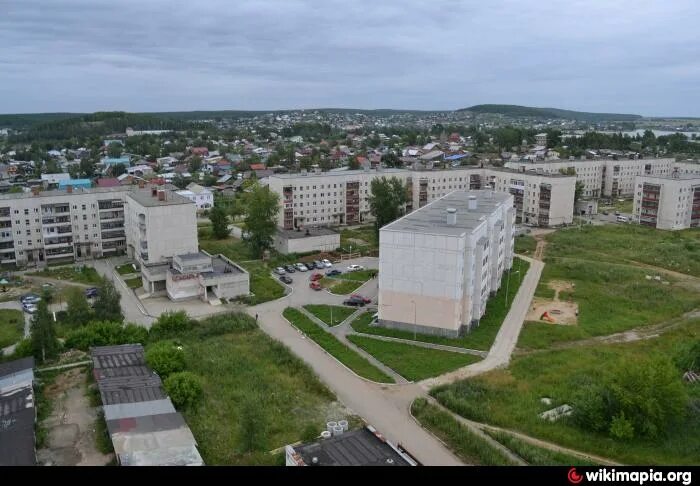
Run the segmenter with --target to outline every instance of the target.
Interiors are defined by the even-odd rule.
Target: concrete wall
[[[300,238],[288,238],[278,233],[274,239],[274,248],[279,252],[283,254],[298,253],[304,253],[316,251],[330,252],[335,250],[340,247],[340,233],[324,235],[311,236]]]

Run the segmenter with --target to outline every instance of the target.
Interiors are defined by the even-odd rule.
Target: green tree
[[[395,177],[388,178],[383,177],[373,179],[371,183],[370,190],[369,202],[371,214],[375,217],[375,229],[378,236],[379,229],[395,220],[403,214],[405,204],[407,200],[407,191],[406,187],[402,181]]]
[[[160,339],[179,336],[193,328],[195,326],[195,322],[189,317],[185,311],[170,311],[161,314],[153,325],[150,330],[150,337],[152,341]]]
[[[185,360],[185,355],[182,346],[172,341],[161,341],[150,346],[145,355],[147,364],[163,379],[172,374],[184,370],[186,365]]]
[[[575,186],[574,203],[576,204],[582,195],[585,187],[585,185],[583,181],[576,181]]]
[[[11,194],[22,193],[24,192],[21,186],[17,185],[18,186],[12,186],[8,192],[9,193]]]
[[[276,229],[276,217],[279,210],[279,198],[277,194],[269,190],[268,186],[256,186],[253,190],[249,199],[245,223],[248,233],[247,242],[253,254],[258,257],[262,255],[263,251],[271,246]]]
[[[213,236],[217,239],[222,239],[228,237],[230,233],[228,226],[229,222],[229,217],[225,209],[221,206],[216,205],[210,210],[209,217],[212,224],[212,230]]]
[[[75,288],[71,288],[68,293],[67,300],[67,309],[66,320],[72,325],[82,326],[93,320],[93,313],[85,295],[80,289]]]
[[[189,408],[195,406],[202,394],[202,386],[200,378],[196,375],[190,372],[184,371],[180,371],[172,374],[165,379],[163,384],[166,391],[173,402],[179,408]]]
[[[357,170],[361,168],[361,167],[357,159],[357,157],[353,156],[349,158],[348,165],[349,170]]]
[[[119,158],[122,154],[123,148],[121,144],[115,142],[110,144],[109,145],[107,149],[107,155],[112,158]]]
[[[123,322],[124,318],[120,304],[121,296],[111,281],[103,279],[98,291],[98,295],[94,306],[95,314],[95,319],[99,321]]]
[[[92,177],[95,171],[95,167],[94,162],[87,158],[82,158],[79,165],[81,174],[88,178]]]
[[[200,156],[196,155],[190,159],[188,166],[190,172],[193,173],[198,172],[201,168],[202,164],[202,160]]]
[[[127,172],[127,167],[123,164],[119,163],[114,165],[110,167],[110,172],[113,177],[117,177]]]
[[[56,357],[60,346],[57,339],[53,319],[47,305],[46,301],[42,299],[38,304],[38,309],[32,320],[31,335],[32,350],[34,357],[42,363],[49,359]]]

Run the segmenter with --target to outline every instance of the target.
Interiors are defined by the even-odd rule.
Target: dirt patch
[[[48,431],[47,446],[37,452],[38,461],[45,465],[80,466],[84,465],[99,466],[105,465],[112,460],[113,454],[101,454],[97,449],[95,441],[95,425],[98,415],[98,409],[90,406],[86,386],[87,371],[83,368],[74,368],[56,376],[52,384],[45,389],[46,399],[52,402],[52,413],[44,420],[43,425]]]
[[[556,292],[552,300],[535,297],[530,306],[526,320],[561,325],[576,325],[578,317],[578,305],[571,299],[570,295],[574,291],[575,285],[571,282],[555,280],[548,282],[547,286]],[[565,300],[560,299],[560,292],[565,292],[569,293],[569,298]]]

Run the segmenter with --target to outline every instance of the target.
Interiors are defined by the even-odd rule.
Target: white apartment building
[[[523,161],[507,162],[504,167],[521,171],[543,174],[556,174],[571,169],[575,171],[577,180],[584,183],[583,196],[595,198],[604,197],[632,197],[635,192],[635,177],[643,175],[662,176],[671,175],[677,168],[690,173],[700,173],[700,164],[689,162],[677,162],[672,158],[655,158],[653,159],[629,159],[617,160],[605,159],[583,160],[567,160],[536,162],[532,163]]]
[[[460,167],[446,170],[417,170],[393,169],[317,172],[294,174],[275,174],[269,177],[269,188],[280,196],[281,209],[278,213],[278,227],[289,230],[307,226],[330,226],[359,224],[372,220],[368,199],[372,180],[381,177],[396,177],[406,184],[408,196],[407,213],[456,190],[475,190],[493,187],[498,191],[514,195],[517,222],[546,226],[553,226],[571,223],[573,219],[573,203],[576,177],[562,175],[558,173],[540,174],[497,168]]]
[[[128,254],[141,265],[143,286],[150,293],[165,293],[167,272],[174,256],[197,253],[199,251],[196,220],[196,205],[188,199],[174,192],[153,187],[149,190],[132,191],[127,194],[126,235]]]
[[[180,195],[185,197],[195,203],[198,211],[212,208],[214,205],[214,196],[211,190],[195,183],[190,183],[185,190],[175,191]]]
[[[512,195],[490,190],[456,190],[401,218],[380,229],[379,248],[379,325],[421,333],[457,337],[475,327],[484,314],[489,295],[500,288],[503,271],[511,269],[513,258],[515,210]]]
[[[700,174],[687,174],[676,172],[670,176],[638,176],[635,183],[636,189],[634,197],[633,218],[640,224],[666,230],[677,230],[700,226]]]

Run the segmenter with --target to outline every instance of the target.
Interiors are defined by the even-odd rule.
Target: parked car
[[[322,288],[320,284],[316,281],[312,281],[311,283],[310,281],[309,287],[314,290],[318,291],[322,290]]]
[[[333,269],[326,272],[326,276],[333,276],[342,274],[341,270]]]
[[[310,278],[312,282],[313,281],[317,281],[323,278],[323,275],[320,273],[313,273]]]
[[[343,301],[343,305],[350,306],[356,306],[363,307],[365,304],[364,300],[352,297]]]
[[[352,299],[357,299],[364,300],[362,301],[366,304],[368,304],[372,302],[372,300],[363,296],[359,294],[353,294],[349,297]]]
[[[41,301],[41,297],[35,294],[30,293],[23,295],[20,299],[21,303],[24,304],[35,304]]]
[[[305,263],[305,264],[309,270],[313,270],[313,269],[317,268],[314,262],[312,261],[313,262],[309,262]]]
[[[41,286],[43,290],[51,291],[55,290],[55,285],[51,283],[45,283],[41,285]]]
[[[98,297],[97,296],[99,292],[98,288],[92,287],[91,288],[85,289],[85,296],[89,298],[96,297]]]
[[[621,213],[619,211],[615,211],[615,215],[618,216],[620,216]]]
[[[284,275],[286,272],[284,268],[282,267],[278,267],[274,269],[274,273],[275,273],[278,275]]]
[[[618,215],[616,219],[618,223],[619,222],[624,223],[628,222],[628,217],[620,215]]]
[[[350,272],[364,270],[364,267],[360,265],[354,264],[347,266],[347,271]]]
[[[326,268],[331,268],[333,264],[327,259],[320,260]]]
[[[29,313],[31,314],[35,313],[38,309],[37,305],[32,303],[23,303],[22,306],[24,311]]]
[[[296,270],[294,266],[292,265],[287,265],[284,267],[287,273],[295,273]]]
[[[291,284],[293,281],[293,279],[286,275],[283,275],[279,277],[279,280],[286,284]]]
[[[309,269],[302,263],[298,263],[295,265],[298,271],[303,272],[307,271]]]
[[[315,261],[313,262],[316,269],[324,269],[325,267],[324,263],[323,263],[320,261]]]

